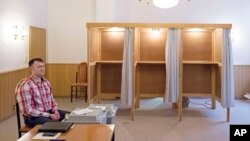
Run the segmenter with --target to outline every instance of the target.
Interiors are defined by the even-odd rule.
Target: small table
[[[114,133],[115,125],[113,124],[109,125],[97,124],[75,124],[77,125],[73,125],[73,127],[66,132],[61,134],[57,139],[59,140],[60,139],[67,141],[114,141]],[[41,126],[42,125],[38,125],[31,129],[28,133],[27,133],[22,136],[18,141],[47,141],[45,140],[37,140],[32,139],[38,132],[38,130]]]

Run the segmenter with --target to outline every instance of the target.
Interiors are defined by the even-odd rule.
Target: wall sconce
[[[16,25],[16,26],[13,27],[14,40],[15,39],[16,41],[19,37],[21,40],[24,40],[24,38],[28,33],[28,31],[24,28],[26,27],[23,27],[21,28]]]
[[[152,28],[151,32],[150,33],[151,38],[154,39],[159,39],[160,35],[161,35],[160,30],[159,28]]]
[[[148,4],[149,4],[153,1],[151,0],[138,0],[139,2],[143,2],[142,1],[147,3]]]
[[[159,28],[152,28],[152,31],[155,32],[159,32]]]

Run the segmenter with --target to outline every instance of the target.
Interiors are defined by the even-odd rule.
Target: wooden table
[[[63,133],[58,137],[58,141],[59,141],[59,139],[67,141],[114,141],[114,129],[115,125],[114,124],[110,125],[94,124],[75,124],[77,125],[73,125],[73,127],[69,130],[67,132]],[[40,129],[41,125],[37,125],[30,131],[22,136],[18,141],[49,141],[47,140],[43,140],[31,139],[37,134],[39,127]]]

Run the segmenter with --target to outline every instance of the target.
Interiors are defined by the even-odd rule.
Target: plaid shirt
[[[46,112],[49,110],[50,110],[54,111],[58,109],[55,100],[52,95],[50,83],[49,83],[47,79],[41,78],[41,82],[36,81],[32,76],[31,76],[26,79],[22,81],[17,89],[16,93],[16,97],[17,101],[19,104],[20,109],[22,112],[24,116],[32,117],[36,117],[41,116],[49,117],[49,113]]]

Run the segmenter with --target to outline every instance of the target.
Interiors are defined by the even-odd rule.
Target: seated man
[[[29,67],[31,71],[31,75],[27,78],[22,81],[17,89],[16,94],[16,98],[24,117],[24,121],[27,126],[32,128],[38,124],[42,124],[46,122],[53,121],[60,121],[64,118],[65,114],[70,112],[63,111],[58,109],[57,104],[54,99],[51,90],[51,86],[49,82],[44,78],[45,72],[45,65],[42,59],[40,58],[34,58],[29,61]]]

